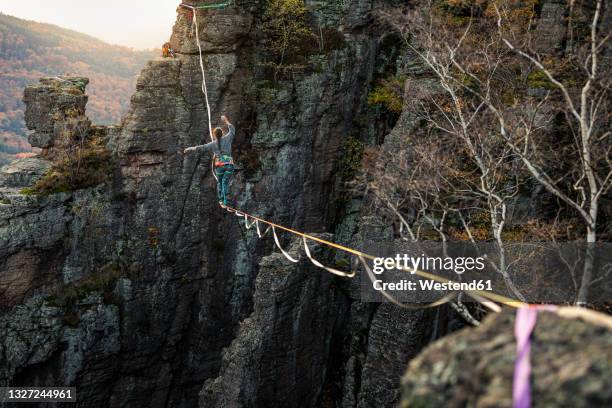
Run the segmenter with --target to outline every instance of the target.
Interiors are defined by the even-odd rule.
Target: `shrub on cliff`
[[[313,43],[317,41],[317,37],[307,24],[307,12],[303,0],[269,0],[263,17],[264,21],[262,28],[265,37],[264,42],[266,51],[271,58],[262,65],[273,68],[276,80],[279,73],[298,70],[306,68],[305,56],[309,54]]]
[[[390,112],[397,114],[401,114],[403,107],[403,94],[404,78],[399,78],[393,77],[389,79],[381,80],[368,96],[368,104],[372,106],[382,106]]]
[[[55,162],[46,174],[32,187],[22,190],[22,193],[33,195],[45,195],[76,190],[95,186],[104,182],[108,179],[111,169],[111,154],[105,147],[106,139],[101,135],[94,135],[81,145],[68,152],[65,157]]]

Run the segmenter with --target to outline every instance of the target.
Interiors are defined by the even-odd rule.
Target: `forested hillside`
[[[136,76],[147,60],[155,56],[156,51],[135,51],[128,48],[110,45],[86,35],[52,25],[23,20],[0,13],[0,165],[8,162],[13,154],[29,150],[29,146],[25,139],[25,127],[23,119],[23,90],[26,85],[34,83],[42,76],[70,74],[79,74],[90,78],[88,112],[93,121],[100,124],[107,124],[118,122],[122,114],[127,108],[134,88]]]

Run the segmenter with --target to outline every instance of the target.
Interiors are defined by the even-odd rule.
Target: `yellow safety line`
[[[225,206],[228,211],[245,215],[255,220],[283,230],[295,235],[303,237],[337,249],[345,252],[371,260],[375,259],[378,257],[338,244],[297,231],[252,215],[243,211],[237,210],[231,207]],[[493,301],[515,308],[527,307],[529,304],[492,292],[481,290],[471,290],[466,292],[474,293]],[[427,279],[442,283],[450,283],[454,281],[440,276],[419,270],[415,270],[403,268],[398,269],[412,273]]]

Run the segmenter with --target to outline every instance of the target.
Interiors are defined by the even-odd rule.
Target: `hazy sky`
[[[176,17],[176,9],[181,0],[0,0],[0,12],[25,19],[54,24],[88,34],[110,43],[122,45],[138,49],[149,48],[158,48],[170,37],[172,26]]]

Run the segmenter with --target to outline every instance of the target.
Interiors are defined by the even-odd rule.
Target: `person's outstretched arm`
[[[199,151],[201,152],[211,150],[213,150],[213,148],[216,143],[217,142],[210,142],[208,143],[203,145],[199,145],[191,147],[186,148],[183,152],[186,154],[187,153]]]
[[[235,129],[234,125],[228,120],[227,116],[223,115],[222,116],[221,118],[228,128],[228,132],[226,136],[224,136],[230,139],[230,143],[232,143],[236,132]]]

